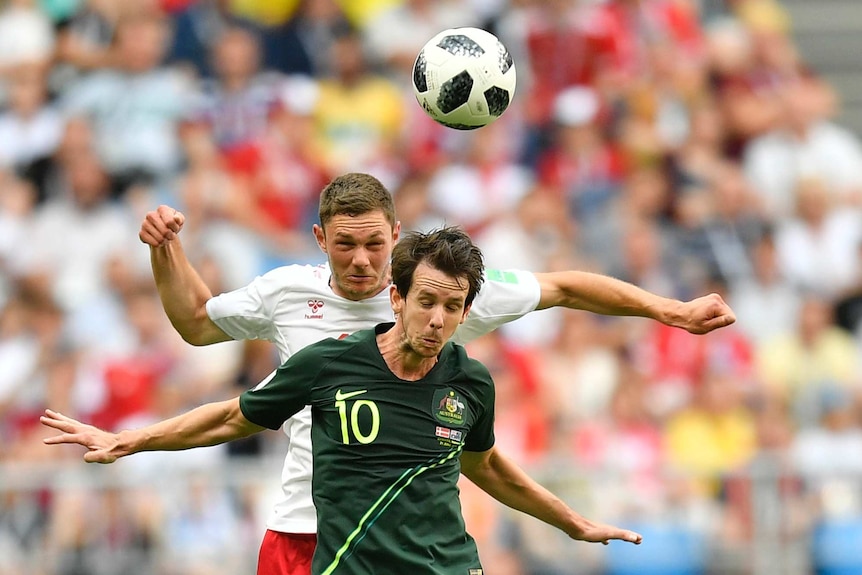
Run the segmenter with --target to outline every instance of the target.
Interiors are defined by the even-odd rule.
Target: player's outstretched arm
[[[580,515],[569,507],[561,500],[531,478],[513,462],[502,454],[495,447],[485,452],[463,452],[460,458],[462,473],[488,494],[509,507],[530,515],[563,531],[573,539],[590,542],[599,542],[606,544],[611,540],[620,540],[640,544],[643,537],[636,532],[591,521]]]
[[[647,317],[668,325],[680,328],[694,334],[704,334],[732,324],[736,319],[732,310],[718,294],[712,293],[686,302],[659,296],[627,282],[605,275],[572,270],[561,272],[535,273],[542,289],[538,310],[557,306],[584,310],[605,315]]]
[[[245,437],[266,429],[248,421],[241,412],[238,397],[230,400],[207,404],[180,415],[143,428],[112,433],[84,423],[49,409],[40,418],[40,423],[63,433],[43,439],[47,445],[68,444],[78,444],[88,449],[83,460],[93,463],[112,463],[122,457],[143,451],[173,451],[214,445]]]
[[[204,345],[231,340],[209,317],[206,311],[206,303],[212,296],[211,291],[188,260],[179,237],[185,218],[182,213],[167,205],[161,205],[156,210],[148,212],[144,217],[139,234],[139,240],[150,246],[151,264],[153,274],[163,307],[173,326],[185,341],[194,345]]]

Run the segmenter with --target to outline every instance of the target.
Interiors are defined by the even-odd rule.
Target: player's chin
[[[374,295],[380,291],[382,285],[377,278],[366,277],[368,278],[349,278],[344,281],[341,289],[355,298],[368,297]]]
[[[438,355],[443,347],[443,342],[421,338],[413,346],[415,351],[424,357],[434,357]]]

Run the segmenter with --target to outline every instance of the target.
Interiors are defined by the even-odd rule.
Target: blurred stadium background
[[[489,266],[550,270],[576,268],[611,274],[659,293],[685,299],[716,290],[728,298],[740,321],[730,328],[700,338],[650,322],[557,311],[536,313],[470,346],[497,376],[499,444],[543,483],[592,518],[643,530],[643,546],[577,544],[532,519],[511,513],[465,482],[462,505],[489,572],[495,575],[862,574],[862,249],[862,48],[862,2],[848,0],[4,0],[0,10],[0,575],[210,575],[252,573],[270,502],[278,487],[285,437],[275,433],[232,445],[175,454],[143,454],[106,468],[83,465],[80,449],[44,448],[37,415],[47,406],[112,429],[137,425],[238,393],[270,370],[276,358],[267,344],[236,342],[198,349],[181,342],[164,317],[137,232],[144,213],[165,202],[186,212],[183,244],[215,293],[242,285],[272,265],[323,260],[310,235],[319,189],[334,174],[350,170],[374,173],[391,188],[405,229],[429,228],[443,221],[465,225],[484,249]],[[440,28],[479,25],[496,32],[514,54],[520,81],[515,101],[499,122],[470,134],[446,130],[427,119],[413,102],[409,73],[417,48]]]

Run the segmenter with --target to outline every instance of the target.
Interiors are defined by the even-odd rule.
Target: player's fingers
[[[173,217],[173,221],[176,226],[171,228],[175,232],[179,232],[184,224],[185,218],[184,214],[174,209]]]
[[[49,437],[43,439],[43,443],[48,445],[65,444],[81,444],[78,434],[66,433]]]
[[[86,425],[71,417],[65,415],[61,413],[50,410],[46,410],[46,414],[45,417],[48,417],[56,421],[64,422],[70,426],[75,426],[80,427]]]
[[[173,215],[174,209],[167,206],[160,206],[158,210],[147,213],[142,224],[142,230],[148,230],[154,235],[159,236],[163,236],[170,231],[170,225],[175,225]]]
[[[184,215],[179,211],[171,206],[161,205],[157,210],[159,218],[165,225],[167,229],[173,232],[179,232],[184,222]]]
[[[164,235],[156,234],[152,233],[149,229],[142,228],[139,234],[139,239],[144,243],[153,247],[157,247],[161,246],[165,239]]]
[[[736,322],[736,317],[731,313],[727,313],[713,318],[705,322],[704,323],[705,333],[721,328],[726,327]]]
[[[56,429],[60,431],[68,432],[72,431],[69,423],[55,418],[44,416],[40,416],[40,422],[44,425]]]
[[[46,416],[48,416],[54,419],[60,420],[72,423],[81,423],[76,420],[59,412],[54,411],[46,408],[45,412]]]
[[[114,462],[115,458],[109,456],[100,450],[95,450],[93,451],[89,451],[84,454],[84,461],[88,463],[95,463],[108,464]]]

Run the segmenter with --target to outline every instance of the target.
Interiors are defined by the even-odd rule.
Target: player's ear
[[[320,249],[325,253],[327,253],[325,238],[325,234],[323,228],[318,224],[313,224],[313,233]]]
[[[459,324],[463,324],[467,318],[468,315],[472,305],[472,303],[469,305],[465,306],[462,316],[460,320]]]
[[[400,221],[396,221],[395,225],[393,228],[393,234],[392,236],[393,242],[397,242],[400,236],[401,227],[401,223]]]
[[[396,285],[390,285],[390,301],[393,312],[396,315],[400,314],[403,309],[404,301],[397,289]]]

